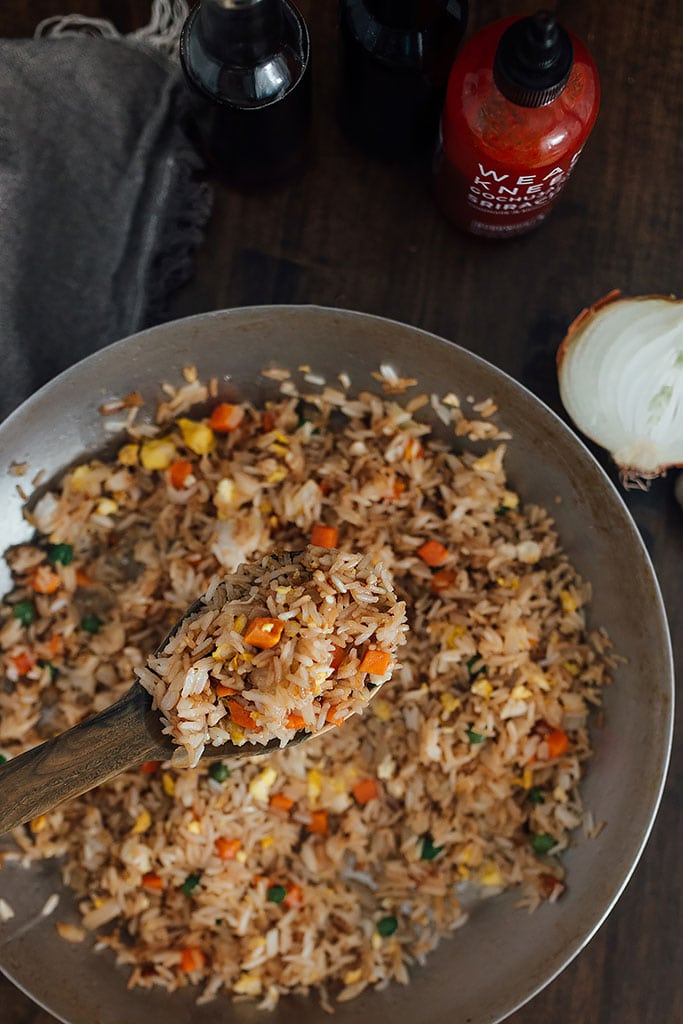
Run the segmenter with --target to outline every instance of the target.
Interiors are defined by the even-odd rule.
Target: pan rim
[[[462,356],[524,394],[531,403],[542,408],[545,415],[551,418],[568,440],[593,466],[612,501],[616,500],[633,528],[632,539],[636,544],[655,599],[654,617],[658,620],[665,643],[665,651],[661,652],[667,669],[667,712],[665,716],[663,742],[657,753],[657,783],[654,796],[628,868],[622,875],[612,894],[583,933],[574,937],[560,956],[546,970],[540,979],[494,1017],[485,1018],[491,1023],[502,1020],[529,1001],[558,976],[589,942],[605,921],[631,879],[651,834],[664,791],[671,754],[674,720],[674,667],[672,646],[662,594],[652,561],[620,493],[584,443],[572,430],[563,419],[520,382],[481,356],[436,334],[391,318],[349,309],[308,304],[279,305],[270,304],[239,307],[196,314],[149,328],[110,344],[68,368],[28,398],[0,424],[0,449],[5,435],[24,417],[36,403],[45,399],[71,379],[76,368],[96,363],[103,354],[126,349],[154,335],[162,335],[169,330],[212,320],[227,321],[247,317],[265,317],[313,314],[317,316],[379,321],[399,330],[421,335],[441,347],[458,350]],[[11,966],[4,962],[4,953],[0,946],[0,970],[29,997],[66,1024],[71,1022],[45,1001],[36,996],[13,976]]]

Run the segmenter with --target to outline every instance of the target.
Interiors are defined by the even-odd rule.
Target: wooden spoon
[[[2,802],[0,806],[0,836],[47,811],[64,801],[78,796],[128,770],[139,766],[146,761],[165,761],[173,758],[174,765],[182,766],[188,763],[187,753],[163,732],[161,713],[152,707],[152,696],[136,681],[119,701],[69,730],[10,760],[0,768]],[[205,748],[201,759],[228,760],[267,754],[280,747],[279,741],[274,739],[267,743],[222,744]],[[185,621],[206,605],[200,597],[188,608],[161,643],[154,654],[159,654]],[[328,731],[333,725],[328,725],[313,733],[299,729],[288,743],[295,744]],[[298,552],[272,556],[286,569]]]
[[[187,765],[187,755],[162,729],[161,714],[152,708],[152,697],[137,681],[119,701],[71,729],[8,761],[0,770],[2,785],[2,802],[0,806],[0,836],[47,811],[64,801],[76,797],[130,769],[138,767],[145,761],[166,761],[172,758],[175,765]],[[246,743],[238,746],[231,743],[205,747],[201,760],[227,760],[265,754],[281,747],[275,739],[266,744]],[[314,734],[303,731],[296,732],[289,743],[295,744],[327,731],[332,726],[327,726]]]

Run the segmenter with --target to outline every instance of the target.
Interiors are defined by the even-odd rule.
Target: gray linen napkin
[[[36,40],[0,40],[0,367],[0,418],[4,418],[27,395],[70,364],[110,342],[163,318],[168,294],[191,274],[191,257],[209,213],[210,193],[197,179],[202,164],[184,134],[185,94],[179,71],[161,52],[121,41],[79,36]]]

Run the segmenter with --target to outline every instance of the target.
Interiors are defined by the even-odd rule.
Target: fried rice
[[[14,832],[17,855],[23,862],[61,856],[64,881],[76,893],[84,930],[57,923],[65,937],[77,942],[89,930],[129,968],[129,984],[171,990],[194,984],[202,1001],[224,993],[272,1008],[283,994],[316,992],[326,1007],[393,980],[403,983],[441,939],[466,922],[461,896],[484,898],[514,887],[526,906],[560,898],[565,884],[561,855],[586,820],[578,787],[591,751],[588,719],[614,666],[605,632],[585,626],[590,589],[567,561],[548,511],[524,502],[504,475],[505,446],[490,399],[469,409],[454,395],[401,399],[325,386],[302,398],[288,371],[271,371],[282,396],[264,407],[216,405],[216,382],[204,385],[189,368],[182,387],[166,386],[154,426],[138,422],[137,401],[111,402],[105,412],[125,412],[128,437],[113,461],[93,459],[67,472],[29,512],[37,538],[6,553],[15,583],[3,606],[0,635],[5,686],[0,691],[0,751],[6,759],[117,700],[187,606],[226,574],[273,551],[303,549],[320,523],[336,530],[341,553],[360,552],[385,567],[407,612],[409,630],[397,669],[364,714],[323,735],[230,768],[220,761],[186,770],[152,761]],[[459,439],[449,447],[419,420],[419,409],[428,403]],[[380,374],[385,391],[401,392],[412,384]],[[489,443],[486,452],[474,451],[466,438]],[[192,411],[214,406],[210,418]]]
[[[405,635],[405,604],[397,600],[388,573],[370,557],[310,547],[301,552],[272,554],[251,565],[243,565],[197,600],[156,654],[136,674],[153,698],[153,707],[162,713],[165,731],[187,753],[190,767],[195,767],[206,747],[277,741],[284,747],[291,739],[341,726],[351,715],[364,712],[370,699],[392,675],[397,647]]]

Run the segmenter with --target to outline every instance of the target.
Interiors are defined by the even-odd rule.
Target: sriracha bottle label
[[[464,191],[465,204],[469,211],[469,229],[476,233],[511,233],[522,223],[528,226],[530,220],[539,221],[544,218],[559,195],[580,155],[580,150],[569,159],[527,174],[506,170],[502,166],[477,162],[476,168],[470,175]]]

